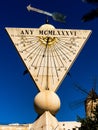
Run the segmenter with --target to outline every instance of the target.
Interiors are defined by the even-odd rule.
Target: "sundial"
[[[35,125],[31,126],[31,130],[35,130],[34,128],[38,129],[40,127],[42,128],[41,124],[45,127],[44,129],[48,130],[59,129],[58,124],[58,123],[55,117],[52,117],[52,115],[55,115],[60,108],[60,100],[56,92],[75,60],[85,44],[91,33],[91,30],[85,30],[65,29],[56,29],[53,25],[49,24],[44,24],[37,28],[13,28],[7,27],[6,30],[8,33],[16,49],[24,63],[28,70],[39,91],[34,100],[34,104],[36,112],[40,115],[44,115],[41,117],[43,118],[38,120],[37,124],[39,124],[37,127],[35,121]],[[50,127],[50,125],[52,121],[54,122],[52,127]],[[46,125],[42,122],[40,121],[45,120],[46,124]]]
[[[58,88],[64,77],[65,77],[76,58],[84,45],[91,32],[90,30],[78,30],[58,29],[54,29],[56,28],[52,25],[48,24],[44,24],[39,28],[38,29],[34,28],[6,28],[6,29],[12,40],[17,50],[26,66],[38,88],[40,91],[47,90],[51,90],[55,92]]]

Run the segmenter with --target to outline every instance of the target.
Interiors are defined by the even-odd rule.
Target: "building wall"
[[[27,126],[23,125],[0,125],[0,130],[28,130],[28,124]]]
[[[81,128],[81,123],[79,122],[73,121],[69,121],[71,122],[59,122],[60,126],[60,130],[79,130],[80,126]]]
[[[79,130],[80,126],[81,128],[81,123],[79,122],[73,121],[69,121],[71,122],[59,122],[59,128],[56,130]],[[13,125],[0,125],[0,130],[31,130],[29,126],[30,125],[32,124],[22,125],[15,125],[11,124]]]

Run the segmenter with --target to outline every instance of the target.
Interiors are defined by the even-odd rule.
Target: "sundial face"
[[[51,90],[55,92],[58,88],[60,84],[68,72],[73,63],[84,45],[86,41],[90,35],[91,34],[91,30],[77,30],[59,29],[55,29],[52,25],[48,24],[43,24],[39,29],[31,28],[6,28],[6,29],[16,48],[26,66],[34,81],[36,85],[40,91],[49,90]]]

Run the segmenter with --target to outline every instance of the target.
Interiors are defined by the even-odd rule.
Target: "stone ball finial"
[[[44,113],[45,111],[49,111],[51,114],[55,115],[60,108],[60,100],[57,94],[52,91],[48,90],[44,90],[46,91],[39,92],[35,97],[34,102],[35,111],[40,115]]]

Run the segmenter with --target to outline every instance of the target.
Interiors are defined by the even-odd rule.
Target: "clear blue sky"
[[[92,29],[92,34],[78,57],[70,70],[71,76],[72,74],[73,82],[69,76],[65,78],[57,92],[61,100],[61,108],[57,114],[57,120],[62,121],[77,120],[77,115],[84,117],[85,113],[83,104],[78,108],[73,110],[68,106],[73,102],[83,98],[85,99],[87,95],[82,93],[74,88],[73,81],[79,84],[88,91],[93,87],[93,79],[95,76],[98,77],[98,19],[93,20],[85,23],[81,22],[81,17],[96,6],[84,3],[80,0],[39,0],[41,1],[35,0],[3,0],[0,4],[0,124],[16,123],[30,123],[34,121],[37,116],[36,112],[34,110],[33,105],[33,101],[34,97],[37,93],[37,90],[32,80],[28,74],[23,77],[23,73],[26,68],[21,60],[8,35],[5,30],[5,27],[27,27],[38,28],[45,23],[46,17],[45,15],[40,14],[33,12],[28,12],[26,8],[30,3],[34,7],[47,11],[51,13],[56,11],[57,12],[61,12],[67,16],[65,24],[54,21],[50,16],[48,21],[57,28],[70,29]],[[98,91],[98,86],[97,89]]]

